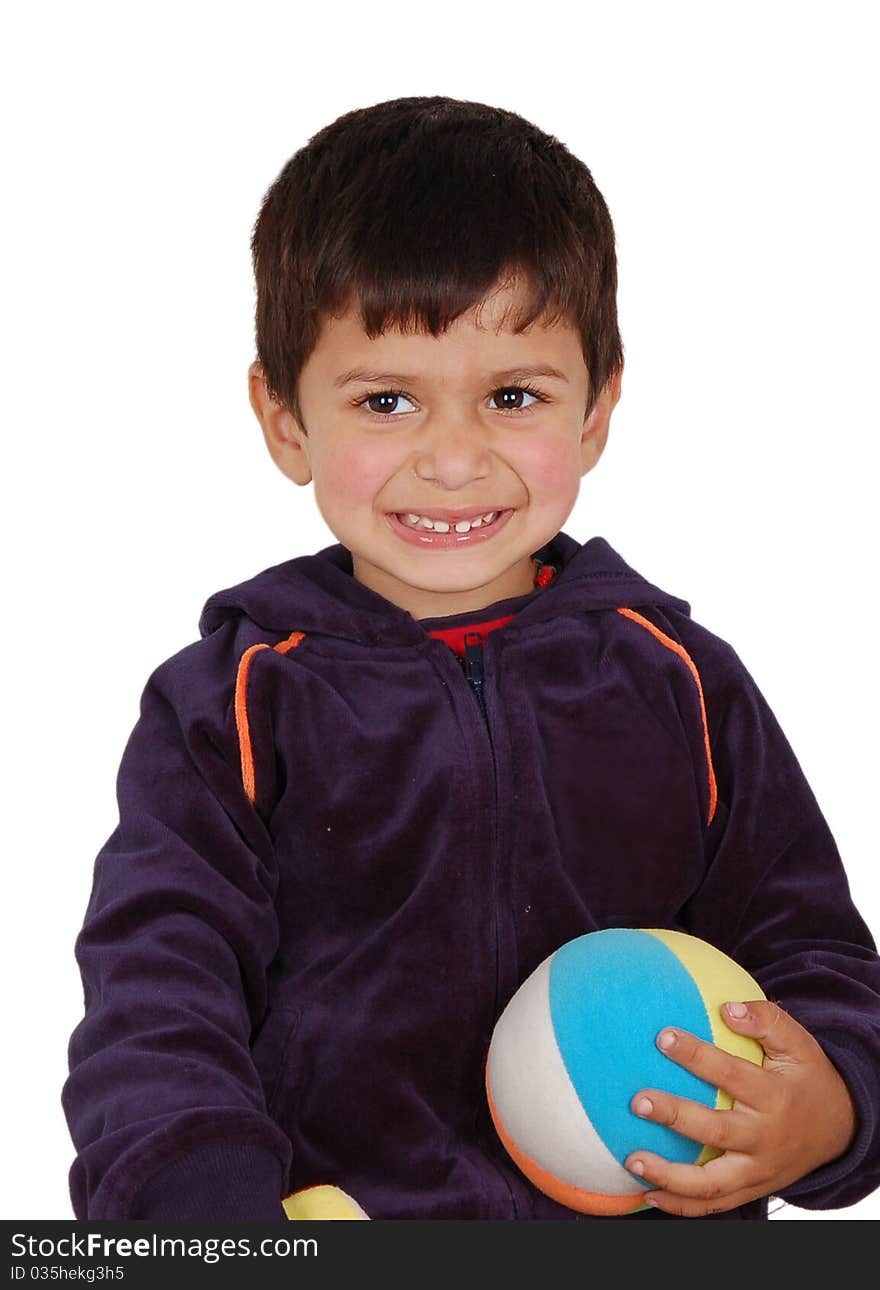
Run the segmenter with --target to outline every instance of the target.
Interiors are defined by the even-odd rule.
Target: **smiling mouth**
[[[417,531],[443,533],[455,532],[463,535],[473,530],[490,528],[504,512],[502,509],[476,513],[473,517],[456,520],[437,517],[423,516],[413,512],[395,513],[402,525]]]

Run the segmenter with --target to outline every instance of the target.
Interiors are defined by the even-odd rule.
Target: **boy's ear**
[[[599,393],[593,406],[585,419],[581,440],[582,474],[586,474],[598,461],[606,444],[608,437],[611,415],[621,395],[622,377],[622,365],[613,374]]]
[[[276,465],[289,478],[301,486],[309,483],[312,477],[309,456],[308,437],[287,407],[274,399],[270,394],[261,364],[255,361],[248,369],[249,400],[262,429],[266,445]]]

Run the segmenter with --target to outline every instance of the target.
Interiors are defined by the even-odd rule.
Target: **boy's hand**
[[[722,1016],[732,1030],[760,1041],[766,1055],[762,1068],[678,1029],[660,1031],[657,1044],[671,1060],[727,1092],[734,1101],[730,1110],[717,1110],[655,1090],[642,1090],[632,1099],[631,1108],[643,1118],[667,1125],[689,1138],[725,1152],[703,1165],[675,1164],[643,1150],[629,1154],[624,1165],[660,1189],[646,1194],[646,1202],[673,1215],[702,1216],[726,1211],[763,1196],[777,1193],[809,1172],[841,1155],[851,1144],[856,1128],[855,1110],[845,1082],[817,1042],[800,1024],[772,1002],[725,1005]],[[646,1098],[652,1109],[642,1106]]]

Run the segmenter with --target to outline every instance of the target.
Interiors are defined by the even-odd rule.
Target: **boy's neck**
[[[508,571],[507,575],[492,582],[491,586],[476,587],[469,591],[443,593],[412,587],[403,588],[397,580],[388,579],[375,567],[359,568],[357,559],[353,557],[353,575],[355,579],[404,610],[416,621],[454,616],[479,611],[501,601],[528,595],[535,589],[539,563],[533,559]]]

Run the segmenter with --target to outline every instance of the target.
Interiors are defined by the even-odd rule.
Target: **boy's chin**
[[[417,618],[432,618],[477,611],[496,602],[528,594],[534,590],[535,567],[530,557],[511,567],[507,562],[499,569],[460,566],[428,571],[396,562],[383,573],[364,576],[360,579]]]

